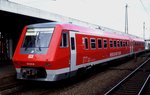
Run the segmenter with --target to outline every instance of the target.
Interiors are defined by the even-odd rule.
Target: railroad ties
[[[150,95],[150,82],[149,84],[150,76],[150,58],[149,58],[144,62],[137,68],[126,77],[122,80],[120,82],[107,92],[106,91],[105,95],[144,95],[142,94],[146,95]]]

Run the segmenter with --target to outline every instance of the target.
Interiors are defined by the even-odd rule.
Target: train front
[[[49,58],[50,56],[48,53],[50,42],[51,41],[54,29],[54,27],[43,27],[40,25],[32,25],[25,27],[19,40],[19,42],[17,46],[16,50],[13,57],[13,62],[15,66],[17,74],[17,79],[30,80],[48,81],[55,81],[55,74],[49,74],[49,77],[48,75],[47,68],[49,68],[50,64]]]

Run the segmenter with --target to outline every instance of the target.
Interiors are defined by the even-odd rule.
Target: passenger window
[[[85,49],[88,49],[88,38],[86,38],[84,39],[85,43],[84,41],[85,45]]]
[[[60,46],[61,47],[68,47],[68,33],[64,32],[63,31],[62,36]]]
[[[122,41],[120,41],[120,47],[122,47]]]
[[[98,48],[102,48],[102,40],[100,39],[98,39]]]
[[[114,43],[114,47],[117,47],[117,44],[115,40]]]
[[[104,40],[104,48],[107,48],[107,40]]]
[[[112,48],[113,47],[113,43],[110,39],[110,47]]]
[[[120,47],[120,43],[121,42],[117,41],[117,46]]]
[[[123,40],[123,47],[125,47],[125,42]]]
[[[91,48],[94,49],[96,48],[96,42],[94,38],[91,38]]]
[[[126,47],[127,45],[127,40],[126,42]]]

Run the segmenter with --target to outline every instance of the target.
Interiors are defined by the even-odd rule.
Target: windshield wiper
[[[25,40],[25,44],[24,48],[25,46],[25,51],[30,47],[36,46],[35,45],[35,39],[36,41],[35,36],[26,36]]]
[[[25,48],[25,52],[27,50],[32,40],[29,40],[29,41],[26,46]]]
[[[39,45],[38,49],[39,47],[39,51],[41,51],[40,42],[40,31],[39,34],[37,32],[37,44],[39,42],[38,46]]]

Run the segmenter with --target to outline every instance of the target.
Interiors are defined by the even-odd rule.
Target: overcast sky
[[[19,3],[25,5],[37,8],[54,13],[65,16],[77,19],[91,23],[106,27],[121,31],[125,32],[124,31],[125,21],[125,5],[128,4],[128,14],[129,34],[132,34],[138,36],[143,37],[143,22],[145,22],[146,30],[146,34],[145,38],[150,38],[150,0],[9,0],[11,1]]]

